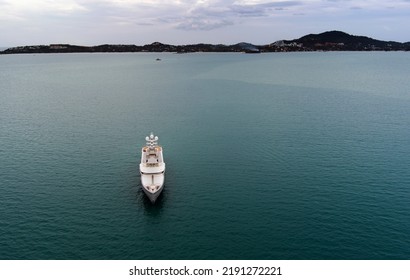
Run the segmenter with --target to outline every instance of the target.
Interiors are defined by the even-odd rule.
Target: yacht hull
[[[151,203],[155,203],[158,198],[162,192],[163,188],[163,187],[159,189],[159,190],[153,193],[149,191],[144,187],[142,187],[142,189],[147,197],[148,197],[151,202]]]
[[[141,174],[141,179],[142,189],[146,195],[152,203],[155,203],[158,197],[159,197],[163,190],[164,186],[164,175],[163,173],[161,174]]]
[[[142,148],[141,153],[141,162],[139,168],[141,176],[141,180],[142,188],[145,193],[152,203],[156,203],[155,202],[163,190],[165,177],[165,163],[163,158],[162,147],[157,144],[158,138],[152,133],[146,137],[147,144]]]

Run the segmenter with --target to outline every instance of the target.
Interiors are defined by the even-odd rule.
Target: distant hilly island
[[[66,44],[61,44],[39,45],[13,47],[0,51],[0,54],[54,53],[70,53],[93,52],[172,52],[177,53],[200,52],[238,52],[251,53],[274,52],[289,52],[312,51],[410,51],[410,42],[403,43],[391,41],[383,41],[363,36],[359,36],[351,35],[341,31],[329,31],[318,34],[310,34],[294,40],[282,40],[266,45],[256,45],[244,42],[232,45],[214,44],[169,45],[158,42],[141,46],[136,45],[112,44],[107,44],[95,46],[81,46]]]

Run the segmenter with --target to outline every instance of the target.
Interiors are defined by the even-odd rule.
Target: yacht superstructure
[[[162,191],[164,186],[165,172],[165,163],[163,157],[163,152],[162,147],[158,145],[158,136],[156,136],[152,133],[146,137],[146,145],[142,149],[140,166],[139,166],[141,177],[142,188],[145,193],[152,203],[154,203]]]

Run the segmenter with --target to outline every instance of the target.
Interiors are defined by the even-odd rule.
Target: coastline
[[[256,45],[244,42],[232,45],[214,44],[205,44],[175,45],[165,44],[158,42],[141,46],[130,44],[107,44],[95,46],[82,46],[67,44],[34,45],[13,47],[0,51],[0,54],[20,54],[43,53],[99,53],[110,52],[114,53],[123,52],[163,52],[180,53],[203,52],[232,52],[255,53],[278,52],[295,52],[318,51],[410,51],[410,42],[403,43],[391,41],[382,41],[363,36],[355,36],[339,31],[330,31],[318,34],[310,34],[294,40],[281,40],[270,44],[262,45]]]

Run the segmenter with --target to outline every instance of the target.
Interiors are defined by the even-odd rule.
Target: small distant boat
[[[244,53],[249,54],[255,54],[260,53],[262,52],[258,49],[254,48],[250,49],[246,49],[244,52]]]
[[[161,59],[160,58],[156,58],[156,61],[161,61]]]
[[[165,172],[165,163],[163,157],[163,152],[162,147],[158,145],[158,136],[156,136],[152,133],[146,137],[146,145],[142,149],[141,158],[141,162],[139,166],[141,177],[142,188],[144,192],[153,204],[157,199],[162,191],[164,186]]]

